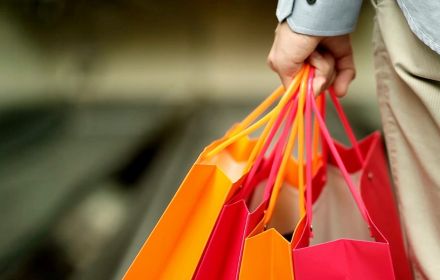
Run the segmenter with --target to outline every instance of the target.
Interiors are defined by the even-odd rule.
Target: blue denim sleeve
[[[276,13],[279,23],[286,20],[291,29],[296,32],[309,35],[322,36],[334,36],[346,34],[354,30],[362,3],[362,0],[279,0]]]

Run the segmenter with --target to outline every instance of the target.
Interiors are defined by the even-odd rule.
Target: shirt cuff
[[[336,36],[350,33],[354,30],[362,3],[362,0],[318,0],[314,1],[308,0],[279,0],[276,14],[279,22],[286,20],[290,28],[295,32],[309,35],[320,36]]]

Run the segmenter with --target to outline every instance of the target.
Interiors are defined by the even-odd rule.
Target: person
[[[373,39],[375,72],[379,104],[395,189],[396,198],[400,212],[409,255],[415,279],[440,279],[440,69],[440,0],[415,1],[409,0],[372,0],[376,13]],[[346,95],[350,82],[355,78],[355,68],[352,48],[349,35],[354,29],[363,0],[279,0],[276,14],[279,21],[275,34],[273,45],[268,56],[268,64],[279,76],[284,86],[287,86],[306,60],[316,68],[316,77],[313,85],[315,92],[320,92],[333,83],[336,94],[341,97]]]

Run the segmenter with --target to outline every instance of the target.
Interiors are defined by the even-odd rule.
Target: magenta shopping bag
[[[347,148],[335,141],[335,145],[338,152],[349,173],[360,172],[359,189],[363,201],[369,213],[372,220],[389,243],[393,264],[394,271],[396,279],[407,280],[413,279],[413,275],[407,253],[405,249],[403,235],[397,207],[394,197],[391,183],[389,177],[387,161],[382,138],[380,132],[375,132],[370,135],[355,145],[359,148]],[[330,96],[348,135],[352,143],[357,142],[343,110],[332,88],[330,90]],[[329,157],[329,164],[335,166],[336,164],[334,157]]]
[[[312,91],[309,89],[306,105],[306,154],[307,158],[306,171],[306,215],[295,233],[293,255],[294,274],[297,280],[311,279],[381,279],[386,280],[395,278],[390,248],[388,241],[374,222],[361,195],[352,180],[346,166],[328,131],[322,118],[317,110]],[[313,236],[312,189],[311,150],[311,120],[312,108],[317,117],[322,134],[327,143],[333,159],[342,174],[357,205],[362,217],[369,228],[374,240],[357,240],[344,238],[310,246],[310,240]],[[335,221],[335,226],[345,221]],[[312,75],[311,73],[309,83],[311,89]],[[364,155],[359,155],[363,161]],[[370,153],[367,157],[371,157]]]

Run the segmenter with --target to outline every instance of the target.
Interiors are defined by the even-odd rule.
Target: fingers
[[[268,63],[271,69],[279,75],[281,81],[285,88],[289,86],[293,78],[300,70],[304,62],[315,49],[321,39],[320,37],[304,35],[293,32],[288,25],[284,22],[277,27],[275,39],[268,57]]]
[[[315,77],[313,83],[313,88],[315,95],[319,94],[330,86],[335,76],[335,60],[332,54],[325,52],[321,54],[315,50],[311,55],[309,59],[309,63],[315,67]]]
[[[355,66],[354,64],[352,47],[349,35],[342,35],[344,36],[327,37],[322,43],[325,48],[334,56],[336,62],[335,66],[336,70],[336,76],[334,82],[334,86],[335,92],[337,96],[342,97],[347,94],[348,88],[351,82],[355,77]]]
[[[336,66],[337,70],[337,75],[334,82],[334,89],[337,96],[342,97],[346,95],[348,90],[349,85],[351,82],[355,77],[355,67],[353,57],[350,53],[350,55],[345,56],[337,60]]]
[[[349,35],[345,35],[330,37],[321,37],[299,34],[292,31],[285,21],[278,25],[275,35],[275,39],[268,57],[268,63],[272,70],[276,72],[285,88],[289,86],[293,78],[300,70],[306,59],[316,69],[313,87],[316,95],[327,89],[333,82],[336,95],[341,97],[347,93],[349,85],[355,76],[355,68],[354,64],[351,44]],[[318,45],[326,50],[319,53],[316,49]]]

